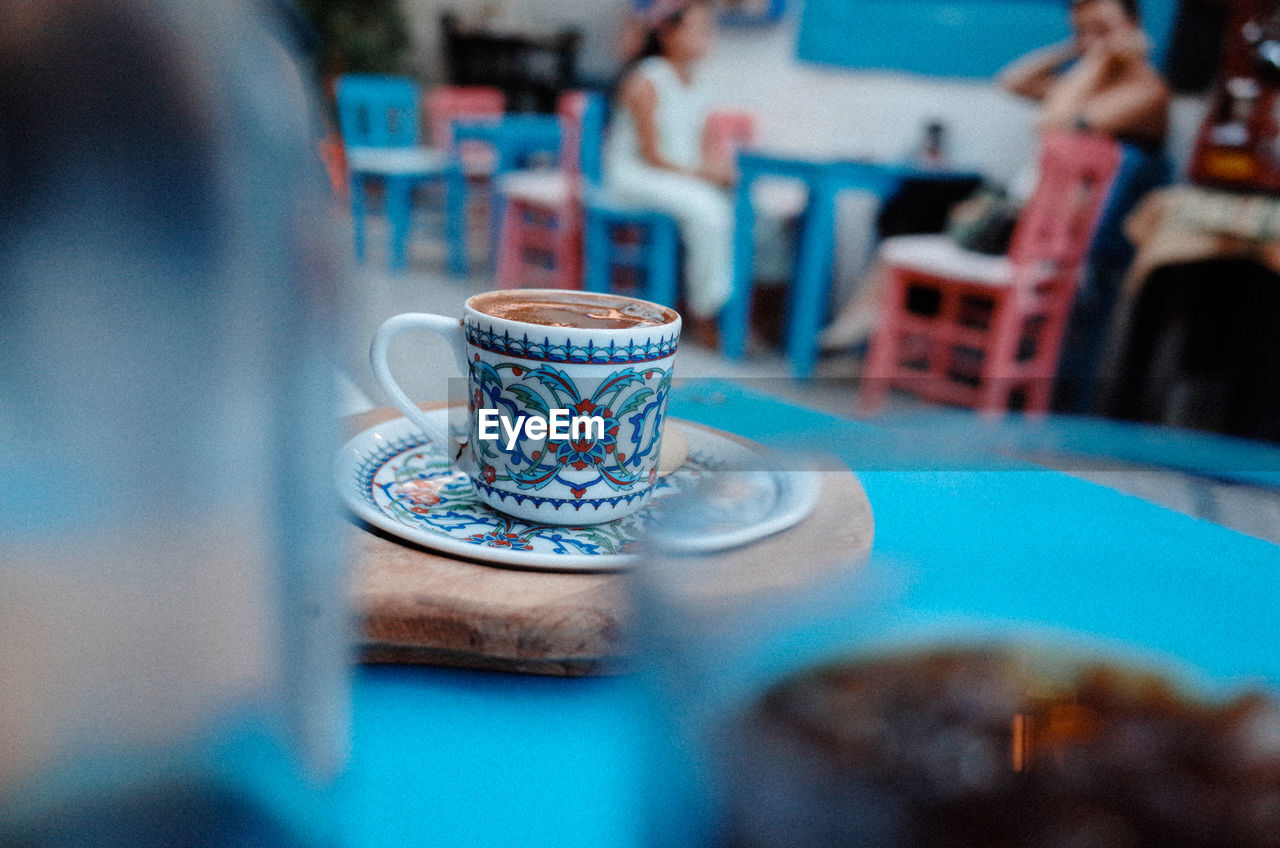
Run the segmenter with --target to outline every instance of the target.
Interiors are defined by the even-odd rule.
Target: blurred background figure
[[[316,118],[299,62],[307,31],[284,5],[3,0],[0,33],[0,343],[0,845],[301,845],[333,842],[322,789],[345,757],[346,641],[338,536],[329,470],[336,436],[332,406],[339,294],[333,215],[315,148]]]
[[[1013,63],[1000,74],[999,82],[1007,91],[1042,103],[1038,126],[1042,130],[1070,130],[1099,132],[1152,149],[1161,149],[1168,128],[1169,89],[1149,59],[1150,45],[1141,27],[1137,0],[1073,0],[1069,8],[1074,36],[1069,41],[1034,52]]]
[[[724,190],[733,180],[728,169],[714,166],[705,146],[705,125],[710,103],[707,91],[696,81],[696,66],[711,47],[715,24],[712,5],[704,0],[657,0],[646,13],[648,27],[638,59],[623,74],[605,156],[606,184],[622,199],[668,213],[677,220],[687,249],[684,266],[687,302],[695,331],[705,342],[714,338],[713,319],[727,300],[732,286],[732,208]]]
[[[1070,4],[1071,39],[1022,56],[1001,71],[996,80],[1004,90],[1037,103],[1036,133],[1065,132],[1099,134],[1113,138],[1123,146],[1123,159],[1104,206],[1072,306],[1058,368],[1054,404],[1059,411],[1088,412],[1094,407],[1108,331],[1133,249],[1123,232],[1124,221],[1144,195],[1169,181],[1172,169],[1164,151],[1171,100],[1170,90],[1150,59],[1150,45],[1142,29],[1136,0],[1081,0]],[[953,208],[946,229],[952,240],[970,254],[1006,255],[1018,217],[1038,184],[1035,162],[1028,159],[1007,184],[991,183]],[[833,349],[858,343],[876,326],[883,285],[876,268],[870,283],[857,291],[824,334],[824,344]]]
[[[1003,71],[998,80],[1007,91],[1040,102],[1037,128],[1044,133],[1056,130],[1102,133],[1126,145],[1127,157],[1090,251],[1090,260],[1076,296],[1063,347],[1054,406],[1063,411],[1090,412],[1096,400],[1098,375],[1115,304],[1134,251],[1121,230],[1125,219],[1145,193],[1167,182],[1172,170],[1164,154],[1171,98],[1169,89],[1150,59],[1150,43],[1142,28],[1137,0],[1073,0],[1070,11],[1073,39],[1026,55]],[[1033,175],[1017,180],[1011,190],[1015,203],[1025,201],[1034,183]]]

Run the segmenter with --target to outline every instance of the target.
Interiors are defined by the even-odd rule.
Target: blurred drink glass
[[[330,843],[322,789],[345,756],[346,642],[339,535],[329,471],[337,435],[332,398],[339,301],[335,227],[314,142],[317,116],[289,33],[263,11],[269,3],[0,1],[0,185],[0,637],[0,845],[285,845]]]

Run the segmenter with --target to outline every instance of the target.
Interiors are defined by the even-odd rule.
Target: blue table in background
[[[724,354],[733,360],[741,357],[745,351],[753,277],[755,209],[752,200],[752,184],[762,176],[802,181],[809,195],[797,249],[787,324],[786,353],[795,377],[810,377],[817,357],[819,332],[824,317],[834,255],[837,195],[842,191],[855,190],[876,194],[882,202],[896,192],[905,180],[916,178],[969,180],[980,177],[976,173],[928,170],[906,163],[880,162],[799,157],[746,150],[737,156],[738,182],[735,191],[734,278],[731,296],[720,316],[721,341]]]
[[[512,113],[496,119],[455,120],[452,125],[452,136],[455,146],[469,141],[482,142],[491,146],[495,154],[494,168],[490,180],[525,166],[532,157],[544,154],[551,158],[558,157],[561,138],[560,120],[556,115]],[[498,203],[492,203],[490,210],[490,246],[497,246],[502,213]],[[496,251],[491,247],[491,262]]]
[[[913,614],[932,619],[960,615],[1023,620],[1085,631],[1179,657],[1221,684],[1260,682],[1280,688],[1280,547],[1076,478],[946,443],[944,428],[932,443],[913,431],[860,424],[792,405],[721,381],[679,387],[671,397],[671,413],[785,449],[813,449],[835,454],[857,471],[876,515],[874,557],[908,568],[915,574],[901,603]],[[645,719],[633,678],[559,679],[419,667],[360,667],[355,680],[353,757],[337,798],[352,846],[429,845],[613,848],[639,845],[644,802],[639,792],[646,748]],[[1223,467],[1280,467],[1280,449],[1184,435],[1170,442],[1177,454],[1195,443],[1195,463],[1210,470],[1219,447]],[[1046,431],[1048,442],[1106,450],[1112,443],[1156,457],[1151,427],[1131,438],[1090,427],[1076,440],[1068,421]]]

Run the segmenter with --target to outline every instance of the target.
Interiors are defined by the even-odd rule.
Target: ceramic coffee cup
[[[653,491],[681,321],[676,310],[628,297],[574,291],[527,289],[483,293],[468,299],[461,318],[410,312],[388,319],[376,333],[370,351],[375,376],[402,413],[438,445],[448,445],[449,458],[469,476],[479,497],[492,508],[526,521],[569,525],[596,524],[618,519],[643,508]],[[449,437],[443,417],[424,414],[400,388],[386,364],[390,342],[406,330],[430,330],[447,339],[467,380],[467,436],[463,444]],[[638,315],[648,321],[634,326],[576,326],[603,322],[559,315],[557,325],[489,314],[486,309],[509,312],[524,299],[531,303],[555,302],[571,312]]]

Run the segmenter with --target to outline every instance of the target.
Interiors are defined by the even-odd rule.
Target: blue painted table
[[[452,136],[455,146],[469,141],[482,142],[491,146],[495,153],[494,172],[489,175],[491,180],[524,166],[530,157],[539,154],[558,156],[561,137],[560,119],[553,114],[506,114],[498,119],[475,119],[457,120],[452,123]],[[490,203],[489,245],[497,245],[502,219],[500,204]],[[491,249],[490,264],[494,257]]]
[[[1177,656],[1222,684],[1253,681],[1280,688],[1280,548],[1076,478],[956,446],[943,429],[926,441],[915,431],[875,428],[797,407],[725,382],[690,384],[672,393],[672,413],[786,449],[813,448],[835,453],[858,472],[876,514],[875,557],[910,568],[915,575],[901,602],[909,613],[930,619],[959,615],[1025,620],[1077,629]],[[355,679],[353,758],[336,799],[352,845],[497,846],[610,848],[639,845],[646,718],[634,678],[554,679],[418,667],[360,667]],[[1246,464],[1280,468],[1277,449],[1224,444],[1223,467]],[[1093,429],[1079,441],[1049,433],[1054,443],[1087,444],[1105,451],[1114,438]],[[1195,463],[1212,468],[1216,440],[1200,443]],[[1151,451],[1149,432],[1127,447]],[[1172,441],[1176,453],[1190,443]]]
[[[970,172],[926,170],[904,163],[808,158],[746,150],[738,154],[737,165],[739,176],[735,191],[734,278],[730,299],[721,313],[720,327],[723,353],[731,359],[741,358],[745,349],[753,274],[755,209],[752,200],[752,185],[758,178],[771,177],[802,181],[809,195],[798,246],[787,324],[786,353],[795,377],[810,377],[817,357],[817,340],[825,309],[834,251],[836,198],[841,191],[856,190],[874,193],[882,202],[898,190],[904,180],[915,178],[972,180],[980,176]]]

